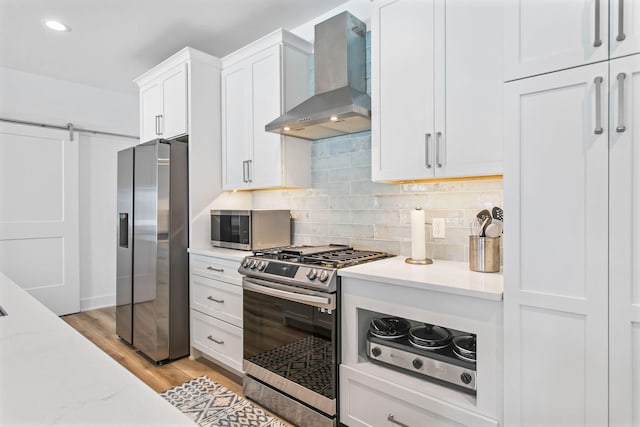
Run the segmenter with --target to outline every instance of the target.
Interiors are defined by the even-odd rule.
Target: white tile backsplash
[[[468,261],[468,236],[470,232],[470,221],[480,209],[503,205],[503,187],[501,179],[407,184],[384,184],[371,182],[371,142],[370,131],[351,135],[316,141],[312,143],[312,189],[253,192],[253,209],[291,209],[294,220],[294,244],[349,244],[361,249],[380,250],[409,257],[411,251],[410,230],[410,210],[418,206],[424,208],[428,222],[433,218],[445,218],[446,230],[446,239],[432,239],[431,228],[427,223],[427,256],[438,259],[461,261]]]

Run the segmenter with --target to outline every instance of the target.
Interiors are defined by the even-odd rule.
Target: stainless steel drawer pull
[[[600,0],[596,0],[595,3],[595,37],[593,45],[594,47],[598,47],[602,45],[602,41],[600,37]]]
[[[596,92],[595,90],[596,100],[596,123],[594,131],[595,134],[603,134],[602,121],[602,87],[603,77],[599,77],[594,78],[594,82],[596,86]]]
[[[224,269],[219,268],[215,268],[211,266],[206,266],[207,270],[215,271],[216,272],[223,273],[224,271]]]
[[[222,300],[216,299],[211,296],[208,296],[207,299],[214,302],[222,304],[224,303],[224,300]]]
[[[210,335],[206,338],[209,339],[211,341],[215,342],[215,343],[220,345],[224,344],[224,341],[220,340],[218,340],[214,338]]]
[[[387,418],[388,421],[401,427],[409,427],[408,425],[396,420],[393,414],[389,414]]]
[[[624,4],[624,0],[619,0],[618,3],[618,33],[616,37],[616,41],[621,41],[625,40],[626,37],[624,31],[624,10],[623,6]]]
[[[431,134],[426,132],[425,137],[425,164],[427,169],[430,169],[432,166],[430,162],[429,149],[429,144],[431,136]]]
[[[440,157],[440,144],[441,140],[442,132],[437,132],[436,135],[436,165],[439,169],[440,168],[442,167],[442,163]]]
[[[619,87],[618,108],[618,124],[615,130],[619,133],[623,133],[626,129],[624,122],[624,82],[626,77],[626,73],[618,73],[617,78]]]

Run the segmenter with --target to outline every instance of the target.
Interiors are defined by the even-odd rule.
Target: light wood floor
[[[156,365],[118,337],[115,332],[115,307],[106,308],[88,311],[61,317],[67,323],[86,337],[157,392],[161,392],[187,381],[205,375],[236,393],[242,395],[241,378],[202,358],[195,360],[191,360],[187,357],[172,362],[162,366]]]

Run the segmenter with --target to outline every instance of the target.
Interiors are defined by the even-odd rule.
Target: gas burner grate
[[[355,250],[350,248],[344,250],[340,250],[313,255],[306,256],[301,259],[301,263],[320,265],[325,267],[338,268],[359,264],[370,261],[385,258],[391,256],[383,252]]]

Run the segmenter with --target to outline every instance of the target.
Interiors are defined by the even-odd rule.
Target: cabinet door
[[[505,209],[511,218],[505,238],[504,279],[505,422],[507,426],[532,426],[607,425],[608,419],[608,229],[608,110],[607,106],[608,64],[604,62],[505,84]]]
[[[160,117],[162,114],[162,86],[159,81],[141,88],[140,95],[140,116],[141,124],[140,122],[141,133],[140,138],[141,142],[146,142],[154,139],[160,137]]]
[[[640,55],[634,55],[626,58],[617,59],[610,62],[610,168],[609,268],[610,340],[609,366],[610,377],[609,390],[610,426],[640,426],[640,262],[638,256],[640,250]]]
[[[245,189],[249,187],[248,174],[251,158],[250,148],[251,140],[251,83],[250,68],[240,65],[222,72],[222,130],[223,164],[223,186],[224,190]]]
[[[546,0],[512,0],[504,2],[505,12],[504,19],[505,81],[600,61],[608,59],[608,21],[609,9],[607,0],[576,0],[568,1]]]
[[[435,143],[434,126],[434,70],[433,63],[435,51],[434,32],[434,12],[435,2],[431,0],[387,0],[374,2],[372,21],[371,46],[372,72],[371,79],[372,109],[372,177],[373,181],[424,179],[434,176],[434,158],[428,153]]]
[[[251,65],[252,87],[252,118],[253,152],[250,172],[251,188],[265,188],[282,186],[282,173],[283,169],[282,158],[281,135],[265,131],[265,125],[281,114],[282,92],[280,73],[280,61],[281,55],[279,46],[275,46],[253,58]]]
[[[161,121],[161,134],[163,138],[169,139],[188,133],[187,125],[188,121],[187,92],[187,64],[185,63],[176,67],[163,77],[162,83],[163,93],[163,109]]]
[[[501,49],[482,49],[478,46],[501,46],[503,34],[502,27],[503,2],[470,2],[466,0],[447,0],[438,4],[436,22],[437,51],[435,65],[436,96],[435,113],[435,143],[433,144],[436,176],[441,177],[481,176],[502,174],[503,140],[503,57]]]
[[[640,3],[636,0],[610,0],[610,22],[609,26],[610,50],[610,57],[615,58],[636,53],[640,53]]]

